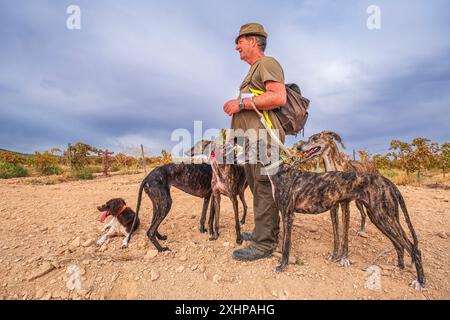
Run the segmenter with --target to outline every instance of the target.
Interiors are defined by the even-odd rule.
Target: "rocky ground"
[[[231,259],[231,252],[235,247],[234,221],[231,203],[226,197],[222,199],[221,234],[219,241],[208,241],[208,235],[197,232],[202,201],[175,189],[171,190],[174,202],[170,213],[159,230],[169,238],[165,243],[172,250],[158,255],[144,233],[150,224],[152,204],[148,198],[144,197],[141,218],[142,224],[127,250],[120,249],[122,238],[115,238],[100,248],[94,246],[103,226],[98,220],[97,206],[114,197],[123,197],[133,209],[136,205],[138,186],[144,174],[122,175],[88,181],[67,182],[56,184],[41,184],[35,179],[25,178],[0,181],[0,297],[4,299],[450,299],[450,189],[400,186],[419,237],[427,280],[427,289],[421,292],[411,289],[408,284],[415,279],[415,271],[406,257],[407,270],[395,270],[396,255],[391,244],[371,223],[367,222],[367,238],[355,235],[359,225],[359,213],[353,203],[351,207],[350,254],[351,266],[345,269],[326,259],[333,241],[329,213],[313,216],[296,215],[293,235],[292,262],[286,272],[278,274],[273,271],[278,261],[277,256],[250,263],[237,262]],[[249,207],[248,223],[242,229],[248,231],[252,229],[252,195],[247,189],[246,197]],[[379,287],[369,284],[379,269],[381,282]]]

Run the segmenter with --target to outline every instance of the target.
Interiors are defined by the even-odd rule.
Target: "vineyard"
[[[171,162],[172,160],[169,154],[163,149],[160,156],[147,157],[140,155],[135,151],[133,155],[122,153],[115,154],[107,150],[102,150],[87,144],[79,142],[73,145],[69,144],[66,150],[55,148],[43,152],[35,151],[35,155],[27,155],[5,150],[0,151],[0,178],[6,179],[19,177],[58,176],[59,181],[94,179],[97,174],[108,176],[112,172],[135,173],[139,172],[143,168],[150,168]]]
[[[107,176],[112,172],[129,174],[141,172],[145,169],[155,167],[172,161],[171,155],[163,149],[159,155],[150,157],[146,156],[139,150],[130,149],[126,152],[114,153],[107,150],[103,150],[81,142],[73,145],[69,144],[66,150],[56,148],[42,152],[36,151],[34,155],[26,155],[4,150],[0,152],[0,178],[52,176],[57,177],[56,181],[92,179],[99,175]],[[395,140],[391,141],[388,154],[370,154],[365,151],[357,151],[361,162],[373,162],[382,174],[397,184],[401,185],[408,184],[415,184],[441,183],[447,181],[447,172],[450,166],[450,142],[440,144],[425,138],[414,138],[411,143]],[[304,169],[311,170],[323,168],[322,164],[316,161],[304,165]],[[295,151],[295,144],[291,150]]]

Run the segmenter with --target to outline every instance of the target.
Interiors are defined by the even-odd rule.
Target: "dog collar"
[[[121,208],[121,209],[117,215],[116,214],[116,219],[118,219],[120,215],[124,212],[127,207],[126,204]]]
[[[219,155],[220,151],[220,149],[216,152],[213,151],[213,153],[208,160],[209,161],[213,160],[214,159]]]

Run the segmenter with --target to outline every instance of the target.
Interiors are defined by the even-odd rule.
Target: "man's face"
[[[251,52],[257,48],[256,44],[256,40],[254,37],[248,38],[247,38],[243,36],[239,38],[235,49],[239,52],[241,61],[242,60],[247,61],[248,58]]]

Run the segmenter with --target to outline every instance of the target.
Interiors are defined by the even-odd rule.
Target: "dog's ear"
[[[341,137],[336,133],[331,131],[323,131],[322,134],[331,136],[334,140],[340,144],[343,148],[344,149],[346,148],[343,142],[342,141]]]
[[[202,140],[202,152],[204,151],[206,147],[212,143],[212,141],[210,140]]]

